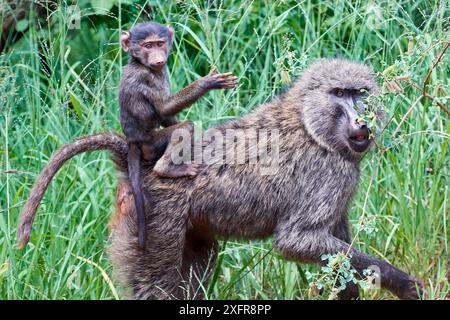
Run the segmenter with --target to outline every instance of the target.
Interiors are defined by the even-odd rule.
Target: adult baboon
[[[190,276],[192,270],[202,278],[202,285],[206,287],[208,271],[217,254],[216,237],[246,239],[264,238],[273,235],[273,247],[290,260],[322,264],[320,256],[349,251],[351,264],[360,274],[370,266],[375,265],[381,270],[381,286],[403,299],[418,299],[416,279],[385,262],[349,247],[350,235],[347,215],[349,202],[358,182],[360,160],[372,144],[367,127],[360,121],[359,108],[364,108],[364,97],[368,94],[377,94],[378,90],[372,71],[365,65],[341,59],[331,59],[314,62],[286,94],[242,117],[215,127],[216,131],[224,133],[230,129],[249,129],[277,131],[279,135],[278,170],[272,174],[262,174],[261,163],[251,163],[249,156],[242,164],[229,164],[221,162],[201,163],[199,173],[194,179],[160,179],[150,171],[143,174],[143,185],[149,233],[145,255],[137,249],[137,228],[130,184],[126,178],[121,178],[117,193],[117,210],[111,222],[112,242],[110,253],[116,272],[132,290],[136,299],[184,298],[186,288],[195,292],[200,285],[200,281]],[[340,298],[354,298],[358,296],[357,288],[352,284],[340,294]],[[117,153],[119,168],[126,170],[126,158]],[[244,151],[250,152],[256,140],[248,138]],[[235,148],[235,144],[225,144],[225,153]],[[19,240],[26,238],[26,234],[19,232]],[[25,212],[27,217],[33,216],[34,212]],[[27,205],[32,209],[37,205]],[[25,218],[26,225],[31,221]]]

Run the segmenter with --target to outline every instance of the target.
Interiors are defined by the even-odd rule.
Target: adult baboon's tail
[[[42,199],[49,184],[57,172],[63,165],[66,161],[78,154],[91,151],[102,150],[110,150],[117,162],[127,158],[128,148],[126,140],[118,134],[112,133],[101,133],[95,135],[85,136],[78,139],[73,142],[62,147],[53,156],[37,178],[26,203],[22,210],[19,222],[17,236],[17,247],[22,248],[29,242],[32,224],[38,207]]]

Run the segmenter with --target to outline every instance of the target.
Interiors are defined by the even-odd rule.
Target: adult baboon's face
[[[305,72],[299,82],[303,102],[301,108],[304,124],[309,134],[320,144],[328,149],[360,157],[374,144],[366,123],[362,120],[368,113],[369,107],[367,97],[378,93],[378,88],[371,69],[365,65],[341,59],[322,59],[311,65]]]
[[[340,138],[341,142],[345,141],[344,145],[347,145],[353,152],[360,153],[365,152],[371,144],[370,133],[366,124],[363,119],[363,115],[368,108],[365,100],[367,97],[367,89],[365,88],[354,89],[344,88],[332,88],[328,93],[332,116],[335,122],[336,130],[335,134]]]

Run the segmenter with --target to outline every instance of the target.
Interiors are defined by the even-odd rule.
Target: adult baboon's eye
[[[335,95],[338,97],[343,97],[344,95],[344,91],[342,89],[338,89],[335,91]]]

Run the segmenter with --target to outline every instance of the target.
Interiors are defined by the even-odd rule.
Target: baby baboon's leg
[[[182,275],[184,284],[185,298],[190,299],[203,299],[208,287],[209,279],[211,274],[214,270],[218,251],[218,243],[208,229],[200,226],[195,226],[187,231],[183,256],[183,271]]]
[[[333,234],[335,237],[349,244],[351,243],[351,234],[348,222],[348,219],[346,215],[344,215],[334,228]],[[359,299],[359,293],[358,286],[352,282],[346,283],[346,288],[338,293],[338,297],[340,300],[344,300]]]
[[[161,156],[162,152],[164,149],[158,151],[157,148],[150,143],[141,143],[140,149],[141,148],[142,157],[144,160],[149,162],[159,158]]]
[[[192,122],[185,122],[156,131],[156,139],[158,139],[158,144],[163,143],[167,144],[167,147],[162,157],[156,163],[153,170],[158,176],[172,178],[188,176],[192,177],[196,175],[198,171],[197,165],[191,161],[191,155],[185,156],[183,157],[189,159],[188,163],[175,164],[172,160],[172,153],[176,152],[180,146],[180,144],[190,144],[190,148],[192,145],[194,129]],[[178,129],[186,130],[186,132],[189,136],[190,141],[177,141],[175,142],[171,141],[172,133]]]
[[[109,252],[114,268],[115,275],[126,287],[130,288],[135,299],[183,299],[183,293],[181,282],[183,248],[185,239],[185,229],[187,217],[187,202],[182,195],[173,195],[169,200],[165,199],[159,203],[157,199],[152,202],[145,188],[144,192],[146,215],[149,219],[147,221],[148,241],[145,252],[141,251],[137,246],[138,236],[134,203],[130,185],[124,180],[118,185],[117,198],[117,211],[111,221],[112,241]]]

